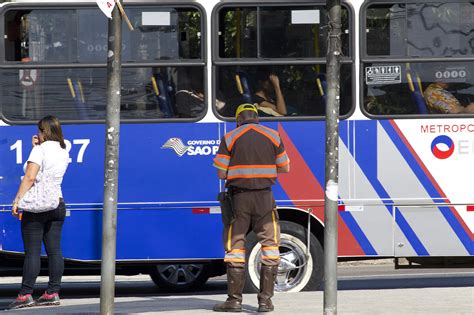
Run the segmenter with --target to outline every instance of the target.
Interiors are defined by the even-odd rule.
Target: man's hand
[[[218,169],[218,176],[219,178],[224,180],[225,178],[226,180],[227,175],[227,171],[224,171],[220,169]]]

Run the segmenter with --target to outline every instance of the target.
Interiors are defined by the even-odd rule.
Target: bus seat
[[[151,79],[154,93],[157,100],[158,100],[159,108],[164,115],[165,118],[169,118],[174,117],[175,112],[174,111],[171,97],[170,96],[170,90],[169,86],[165,82],[164,77],[158,73],[153,75]]]
[[[325,74],[324,74],[321,73],[316,76],[316,82],[319,93],[321,97],[324,102],[324,105],[326,105],[327,99],[327,83]]]
[[[253,100],[252,93],[250,86],[250,81],[249,77],[247,73],[243,71],[238,71],[235,76],[235,77],[237,88],[242,98],[243,103],[246,103],[253,104]]]
[[[87,106],[85,100],[82,83],[80,80],[72,80],[71,78],[67,78],[67,81],[71,95],[74,101],[75,106],[80,118],[85,120],[90,119],[90,117],[88,113]]]
[[[410,68],[407,68],[406,75],[408,84],[412,98],[416,105],[419,114],[427,114],[428,112],[425,97],[424,99],[423,91],[420,78],[418,73],[414,70],[413,74]]]

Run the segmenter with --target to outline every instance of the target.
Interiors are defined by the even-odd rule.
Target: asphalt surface
[[[338,297],[337,310],[338,314],[474,314],[474,269],[438,269],[394,270],[392,265],[343,265],[338,268]],[[212,306],[225,300],[226,284],[225,277],[213,278],[198,292],[180,294],[164,293],[159,291],[146,274],[132,277],[118,276],[116,283],[115,314],[208,314],[212,312]],[[36,307],[13,311],[5,311],[5,314],[100,314],[100,276],[69,276],[64,278],[61,294],[61,306],[47,307]],[[323,314],[323,290],[313,292],[279,293],[274,296],[275,314]],[[0,278],[0,309],[4,309],[16,294],[21,280],[18,276],[8,278]],[[256,313],[256,294],[244,294],[244,313]],[[47,277],[39,277],[35,295],[40,295],[46,286]]]

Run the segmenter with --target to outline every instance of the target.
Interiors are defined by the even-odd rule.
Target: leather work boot
[[[272,303],[271,298],[274,293],[274,287],[278,270],[278,266],[272,266],[262,265],[260,272],[260,292],[258,295],[258,304],[259,302],[258,312],[270,312],[274,310],[274,307]]]
[[[243,268],[227,266],[228,295],[227,300],[223,303],[215,305],[213,309],[216,312],[241,312],[242,308],[242,293],[245,281],[245,269]]]

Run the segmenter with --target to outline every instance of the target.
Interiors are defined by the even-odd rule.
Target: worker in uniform
[[[280,260],[279,250],[280,236],[280,229],[275,201],[271,189],[277,178],[277,173],[284,173],[289,171],[289,159],[279,134],[274,130],[258,124],[258,112],[256,106],[249,104],[241,104],[236,111],[237,128],[227,134],[222,138],[218,152],[214,160],[214,165],[218,170],[219,179],[226,179],[226,186],[232,198],[232,203],[235,217],[232,223],[224,227],[225,262],[227,266],[228,298],[225,302],[214,306],[214,311],[221,312],[240,312],[245,278],[245,237],[250,228],[254,231],[261,245],[260,291],[258,295],[259,312],[268,312],[273,311],[274,307],[271,300]]]

